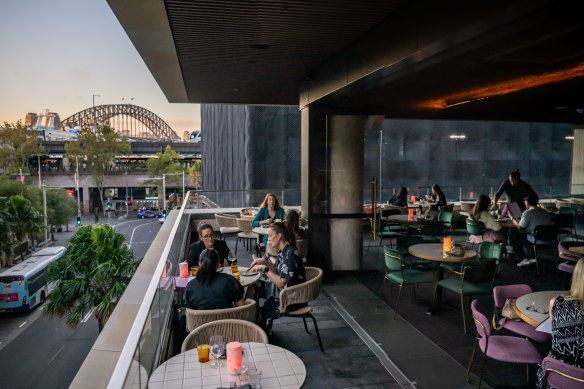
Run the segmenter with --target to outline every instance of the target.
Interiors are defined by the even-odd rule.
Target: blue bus
[[[43,303],[53,286],[46,283],[45,276],[45,272],[48,265],[57,260],[63,257],[66,248],[62,246],[52,246],[40,250],[34,253],[31,257],[0,274],[0,312],[17,311],[29,310],[39,304]]]

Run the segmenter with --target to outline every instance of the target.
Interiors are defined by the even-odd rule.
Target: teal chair
[[[441,211],[440,211],[438,215],[438,219],[437,220],[442,222],[443,226],[443,227],[448,228],[449,231],[452,231],[452,224],[453,212]]]
[[[466,219],[467,241],[470,236],[471,235],[475,235],[482,236],[483,232],[485,231],[485,228],[484,223],[480,222],[481,221],[474,220],[469,217],[469,218]]]
[[[422,272],[411,268],[406,265],[404,255],[400,251],[385,247],[384,250],[386,273],[380,287],[379,294],[381,297],[381,289],[383,288],[385,280],[399,284],[399,290],[395,305],[393,318],[395,318],[397,314],[399,301],[402,289],[404,285],[412,285],[426,283],[433,283],[434,279],[432,274]],[[381,298],[379,296],[378,305]]]
[[[497,260],[497,266],[499,265],[503,252],[503,245],[499,243],[487,242],[481,242],[478,247],[477,251],[478,255],[481,260],[493,258]]]
[[[371,230],[369,242],[368,246],[369,248],[374,237],[379,240],[379,246],[382,246],[383,239],[390,239],[390,246],[393,247],[391,239],[395,237],[401,236],[401,233],[396,232],[385,229],[385,225],[382,221],[378,221],[376,231],[374,236],[373,229],[373,220],[371,217],[370,222]]]
[[[451,278],[440,280],[436,286],[433,300],[433,304],[440,303],[436,301],[437,295],[437,288],[441,287],[460,295],[460,301],[462,314],[464,333],[467,333],[464,301],[464,297],[468,297],[482,295],[492,295],[493,291],[493,283],[497,267],[497,259],[491,258],[480,260],[468,260],[462,263],[461,267],[459,272],[454,272],[459,276]]]

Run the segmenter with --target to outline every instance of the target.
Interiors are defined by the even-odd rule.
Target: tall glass
[[[221,335],[213,335],[210,339],[210,351],[212,356],[214,357],[216,361],[210,365],[213,369],[225,365],[218,360],[224,353],[225,348],[225,344]]]

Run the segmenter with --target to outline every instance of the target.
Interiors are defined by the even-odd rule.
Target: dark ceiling
[[[151,22],[140,14],[140,2],[108,1],[169,100],[175,102],[273,105],[321,105],[337,112],[384,113],[386,117],[542,121],[584,123],[584,20],[579,1],[530,0],[452,1],[311,0],[299,1],[275,0],[151,0]],[[166,9],[166,16],[153,5]],[[163,39],[166,35],[173,46]]]
[[[298,105],[299,83],[310,71],[335,53],[340,51],[365,33],[399,7],[405,1],[401,0],[369,1],[365,0],[290,1],[286,0],[262,1],[236,0],[210,0],[204,1],[164,0],[189,100],[193,102],[224,103]]]

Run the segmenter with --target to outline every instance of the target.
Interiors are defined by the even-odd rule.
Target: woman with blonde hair
[[[580,259],[575,266],[570,291],[568,296],[558,296],[551,299],[549,306],[549,313],[552,331],[552,346],[548,356],[579,368],[584,368],[584,341],[583,337],[584,325],[584,259]],[[538,374],[537,388],[552,388],[543,382],[544,373],[540,367]]]
[[[271,224],[276,221],[282,221],[284,218],[284,210],[281,206],[276,196],[272,193],[268,193],[265,197],[261,205],[259,211],[252,222],[252,227],[258,227],[265,224]],[[262,235],[262,243],[266,244],[268,239],[267,235]]]

